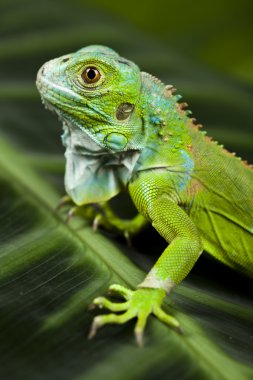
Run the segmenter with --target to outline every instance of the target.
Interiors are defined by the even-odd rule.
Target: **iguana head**
[[[61,137],[66,148],[65,156],[66,160],[65,187],[67,192],[76,204],[86,204],[92,202],[106,201],[121,191],[129,182],[134,171],[167,166],[169,154],[178,154],[181,163],[180,149],[183,147],[178,142],[183,135],[187,116],[177,105],[177,97],[172,95],[171,86],[166,86],[160,81],[151,75],[141,72],[134,63],[121,57],[111,49],[100,45],[93,45],[81,49],[74,53],[63,56],[45,63],[38,72],[37,85],[43,101],[48,108],[56,112],[63,123],[64,133]],[[175,133],[169,132],[172,125]]]
[[[86,133],[99,146],[113,152],[120,152],[133,149],[142,149],[144,139],[138,101],[140,96],[141,80],[141,74],[139,68],[132,62],[121,57],[111,49],[103,46],[93,45],[81,49],[74,53],[63,56],[45,63],[38,72],[37,81],[37,86],[46,105],[55,111],[66,124],[73,125]]]
[[[64,134],[61,136],[66,149],[65,155],[66,159],[65,186],[67,192],[76,204],[81,205],[96,202],[106,201],[116,195],[128,182],[141,150],[145,145],[145,136],[141,114],[140,98],[141,90],[141,74],[139,68],[133,63],[121,57],[111,49],[103,46],[94,45],[83,48],[78,51],[47,62],[40,69],[37,76],[37,87],[47,108],[56,112],[63,123]]]

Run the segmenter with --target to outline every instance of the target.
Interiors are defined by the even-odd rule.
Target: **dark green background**
[[[134,247],[129,250],[123,240],[111,235],[94,234],[80,219],[66,227],[63,215],[55,215],[54,208],[63,191],[64,159],[60,139],[61,127],[55,116],[44,110],[34,84],[37,70],[46,61],[89,44],[103,44],[111,47],[166,83],[175,85],[197,119],[213,137],[243,158],[253,162],[252,140],[253,116],[253,49],[252,1],[139,1],[118,2],[97,0],[91,1],[64,0],[60,1],[0,0],[0,9],[0,379],[7,379],[111,379],[253,379],[253,328],[252,281],[204,257],[200,259],[193,271],[172,296],[172,306],[165,307],[178,317],[185,331],[184,336],[179,336],[151,318],[146,334],[145,347],[141,350],[136,347],[132,333],[134,324],[103,328],[93,342],[86,341],[87,331],[95,312],[87,311],[87,306],[95,296],[105,293],[109,285],[114,282],[135,286],[162,251],[164,243],[155,232],[143,233],[133,241]]]

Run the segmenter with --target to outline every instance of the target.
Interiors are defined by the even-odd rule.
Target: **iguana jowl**
[[[110,314],[95,317],[90,336],[94,335],[98,327],[108,323],[123,323],[137,316],[135,331],[137,342],[141,345],[143,333],[148,315],[152,313],[172,327],[179,328],[179,322],[160,308],[165,295],[185,278],[204,249],[222,262],[253,277],[253,171],[251,167],[224,149],[201,132],[185,108],[186,104],[179,102],[180,96],[175,94],[173,86],[166,86],[156,78],[139,70],[136,65],[107,47],[94,45],[86,47],[74,53],[50,61],[43,65],[38,74],[37,85],[44,103],[58,114],[63,123],[63,143],[66,147],[66,162],[65,185],[67,193],[76,205],[81,206],[93,203],[101,203],[104,215],[100,217],[105,226],[132,233],[140,229],[148,219],[169,244],[146,277],[136,290],[130,290],[120,285],[112,285],[112,289],[126,298],[124,303],[114,303],[103,297],[95,298],[94,303],[121,314]],[[116,217],[105,202],[126,188],[140,214],[128,224]]]

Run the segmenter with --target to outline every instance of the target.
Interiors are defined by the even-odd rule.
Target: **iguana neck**
[[[142,73],[142,92],[140,101],[141,103],[142,115],[145,126],[146,142],[145,147],[142,151],[138,164],[145,167],[149,166],[176,165],[180,165],[191,156],[191,139],[188,130],[191,120],[188,115],[190,111],[184,111],[186,104],[177,102],[181,99],[181,95],[173,95],[176,89],[171,86],[165,85],[158,79],[146,73]]]

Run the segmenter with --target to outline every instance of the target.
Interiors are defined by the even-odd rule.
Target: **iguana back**
[[[190,194],[194,194],[192,203],[189,211],[189,215],[198,227],[204,240],[204,247],[209,253],[230,266],[243,271],[252,277],[253,269],[253,171],[251,167],[240,159],[226,150],[193,127],[188,129],[192,139],[192,149],[195,165],[191,184],[188,190]]]

